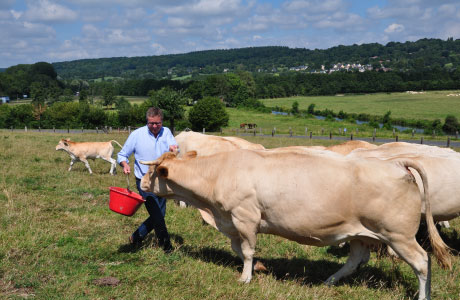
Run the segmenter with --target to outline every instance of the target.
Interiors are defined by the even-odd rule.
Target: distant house
[[[10,98],[7,96],[0,96],[1,102],[3,104],[8,103],[10,102]]]

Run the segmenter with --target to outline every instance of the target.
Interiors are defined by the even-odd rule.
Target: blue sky
[[[90,58],[144,56],[183,53],[202,50],[240,48],[244,47],[281,45],[293,48],[324,49],[339,45],[374,43],[386,44],[391,41],[413,41],[423,38],[460,39],[460,0],[377,0],[360,1],[344,0],[95,0],[0,0],[0,68],[20,64],[31,64],[39,61],[56,62]]]

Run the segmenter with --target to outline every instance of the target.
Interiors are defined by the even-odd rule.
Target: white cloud
[[[78,17],[77,13],[70,9],[58,4],[52,2],[48,0],[40,0],[38,1],[28,1],[29,8],[24,14],[24,18],[30,21],[47,22],[70,22],[75,21]]]
[[[404,31],[404,26],[400,24],[398,24],[394,23],[390,25],[383,31],[388,34],[395,33],[399,33],[403,31]]]

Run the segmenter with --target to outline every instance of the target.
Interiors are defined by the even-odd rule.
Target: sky
[[[460,39],[460,0],[365,0],[361,1],[347,0],[0,0],[0,68],[21,64],[31,64],[44,61],[49,63],[94,58],[146,56],[185,53],[194,51],[265,46],[287,46],[292,48],[325,49],[339,45],[398,42],[413,41],[423,38]]]

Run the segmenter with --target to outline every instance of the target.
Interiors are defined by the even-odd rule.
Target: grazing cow
[[[460,153],[451,149],[432,146],[400,142],[386,143],[372,150],[357,149],[351,152],[348,156],[359,157],[370,157],[382,159],[390,159],[398,157],[408,158],[419,163],[426,171],[430,186],[431,198],[431,209],[433,216],[436,221],[447,221],[460,216]],[[423,193],[423,185],[420,176],[414,171],[415,178],[421,192]],[[422,206],[422,214],[426,210]]]
[[[247,124],[245,123],[241,123],[240,125],[240,129],[245,129]]]
[[[430,299],[430,257],[416,241],[415,236],[420,223],[420,211],[423,203],[426,207],[426,219],[434,254],[443,267],[450,267],[450,258],[447,248],[436,229],[430,210],[426,174],[418,163],[405,158],[392,161],[382,161],[378,159],[348,158],[329,151],[311,149],[311,153],[254,151],[241,149],[197,158],[193,151],[180,160],[172,153],[166,153],[156,161],[141,162],[151,166],[141,182],[141,189],[151,191],[159,196],[187,201],[198,208],[212,211],[217,229],[231,239],[232,248],[244,262],[243,271],[239,281],[247,282],[251,280],[257,233],[275,234],[300,243],[318,246],[334,245],[344,241],[350,241],[350,257],[342,268],[326,280],[331,284],[350,274],[369,259],[369,249],[366,244],[380,242],[390,245],[413,269],[419,281],[419,299]],[[414,168],[423,179],[425,194],[421,197],[412,172],[407,171],[409,167]]]
[[[61,139],[56,147],[56,150],[62,150],[66,152],[70,155],[71,159],[70,166],[68,170],[71,171],[72,167],[75,162],[80,161],[84,163],[90,174],[92,174],[92,171],[88,162],[87,159],[93,159],[100,158],[110,163],[111,163],[110,174],[114,175],[116,172],[116,160],[112,158],[112,156],[114,149],[112,142],[115,142],[118,146],[122,147],[117,141],[113,140],[106,142],[74,142],[69,139]]]

